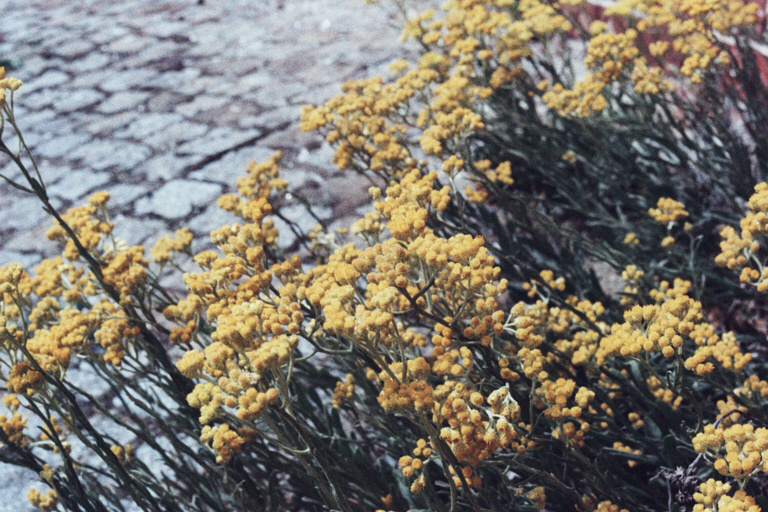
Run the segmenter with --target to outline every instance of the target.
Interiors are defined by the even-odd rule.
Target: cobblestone
[[[130,124],[126,129],[115,131],[115,136],[121,138],[129,138],[138,140],[142,140],[157,132],[182,121],[183,117],[175,113],[148,113],[143,115]]]
[[[79,134],[69,134],[67,135],[55,137],[40,144],[32,145],[36,154],[45,158],[54,159],[62,157],[75,148],[90,140],[87,135]]]
[[[121,170],[133,170],[137,164],[147,159],[151,155],[151,150],[145,146],[117,140],[101,140],[94,143],[80,146],[70,154],[70,158],[80,159],[85,166],[96,171],[100,171],[115,167]]]
[[[153,70],[143,69],[132,69],[115,73],[111,73],[109,78],[97,84],[100,89],[110,92],[114,92],[125,91],[142,85],[155,76],[157,72]]]
[[[261,134],[260,130],[239,131],[228,128],[213,128],[201,139],[195,139],[177,148],[177,153],[182,154],[205,155],[207,156],[217,154],[240,145],[248,140],[257,138]]]
[[[65,83],[69,80],[69,76],[64,72],[56,70],[51,70],[37,77],[26,84],[25,89],[30,92],[42,89],[48,89]]]
[[[57,105],[57,109],[63,113],[76,111],[85,109],[104,100],[104,94],[92,89],[80,89],[66,96],[65,101],[62,101],[60,105]]]
[[[70,63],[68,70],[74,73],[81,73],[98,69],[107,66],[110,61],[110,57],[103,53],[92,52]]]
[[[150,213],[166,219],[181,219],[189,215],[196,206],[205,205],[215,200],[221,193],[221,185],[189,180],[174,180],[164,185],[147,198],[141,198],[136,204],[135,211],[138,216]]]
[[[108,174],[82,170],[74,170],[66,173],[56,184],[47,187],[49,195],[63,199],[70,202],[77,201],[83,194],[103,185],[110,181],[110,177]]]
[[[148,99],[151,94],[147,92],[127,91],[123,92],[117,92],[105,101],[100,103],[97,108],[98,111],[105,114],[114,114],[122,111],[138,109],[139,105]]]

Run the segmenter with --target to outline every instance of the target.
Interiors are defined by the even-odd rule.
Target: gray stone
[[[135,210],[138,215],[143,215],[150,212],[166,219],[180,219],[189,215],[194,208],[204,206],[215,200],[221,193],[221,185],[180,179],[165,184],[160,188],[152,193],[151,197],[141,199],[137,201]]]
[[[174,65],[164,64],[164,60],[183,53],[183,47],[180,45],[170,40],[164,40],[162,41],[156,41],[139,52],[124,59],[122,63],[128,68],[137,69],[150,66],[160,71],[166,71],[169,67],[172,68],[179,66],[183,66],[183,59]]]
[[[184,170],[198,160],[194,157],[190,156],[185,157],[177,156],[171,153],[162,153],[148,160],[141,165],[139,169],[144,172],[150,181],[169,181],[182,176]]]
[[[128,91],[126,92],[118,92],[114,94],[106,100],[100,103],[97,108],[98,111],[107,114],[112,114],[127,110],[139,110],[139,105],[148,99],[151,93],[143,92]]]
[[[154,134],[144,140],[147,145],[157,150],[164,151],[170,150],[183,143],[204,134],[209,130],[207,126],[200,124],[187,121],[183,121],[171,125],[165,129]]]
[[[3,497],[3,501],[0,505],[0,512],[32,512],[36,510],[29,502],[26,496],[32,488],[40,488],[39,478],[33,471],[4,463],[2,473],[3,477],[0,481],[0,493]]]
[[[114,24],[115,23],[109,23],[103,25],[101,30],[96,33],[91,35],[90,37],[93,42],[97,44],[105,44],[116,40],[122,36],[129,33],[128,29]]]
[[[118,141],[101,140],[82,147],[73,153],[72,157],[81,159],[84,165],[98,171],[105,170],[112,167],[115,167],[121,170],[132,170],[141,162],[149,158],[151,154],[151,150],[145,146],[140,145],[128,142]]]
[[[38,76],[24,84],[24,89],[25,93],[42,89],[45,89],[59,86],[69,81],[69,75],[61,71],[55,70],[50,70],[39,76]]]
[[[249,74],[241,78],[232,84],[229,84],[230,89],[234,94],[241,95],[249,94],[258,89],[267,86],[273,80],[272,76],[265,72],[261,71]]]
[[[29,91],[25,91],[24,100],[27,104],[34,105],[37,109],[48,107],[55,107],[65,95],[65,91],[56,88],[52,89],[40,89],[27,95]]]
[[[237,124],[241,117],[254,115],[260,112],[260,109],[256,104],[237,99],[232,99],[220,107],[205,111],[196,116],[197,121],[202,122],[219,127],[231,127]]]
[[[151,219],[137,219],[121,215],[117,215],[112,220],[116,224],[113,232],[116,237],[131,245],[143,244],[149,241],[153,243],[160,233],[166,230],[166,225],[163,221]]]
[[[202,112],[222,106],[231,101],[230,98],[222,96],[215,96],[204,94],[194,98],[191,102],[177,105],[175,110],[186,117],[193,118]]]
[[[0,176],[17,182],[24,179],[22,174],[17,165],[9,160],[6,155],[0,155]]]
[[[102,68],[108,65],[111,60],[109,56],[103,53],[95,52],[91,52],[81,58],[77,59],[70,63],[69,68],[73,73],[82,73]]]
[[[200,214],[194,217],[187,223],[187,227],[196,235],[200,237],[205,237],[209,236],[211,232],[224,226],[230,225],[236,222],[241,222],[243,221],[231,213],[219,208],[217,204],[212,204]]]
[[[279,126],[289,124],[298,124],[300,119],[300,109],[294,106],[283,106],[285,107],[271,108],[266,110],[259,114],[252,116],[244,116],[238,120],[238,126],[242,128],[263,127],[269,129],[273,129]]]
[[[227,128],[214,128],[202,139],[188,142],[177,149],[179,154],[212,155],[230,149],[248,140],[259,136],[261,131],[256,129],[247,131],[238,131]]]
[[[169,89],[174,90],[180,88],[185,84],[194,81],[201,73],[199,69],[192,67],[188,67],[177,71],[167,71],[157,74],[150,79],[148,79],[144,85],[148,87],[152,87],[165,90]]]
[[[234,188],[238,178],[245,175],[248,164],[252,161],[262,162],[270,158],[274,151],[266,148],[254,147],[244,147],[244,148],[228,153],[220,159],[207,165],[201,169],[189,174],[189,178],[219,182],[230,188]]]
[[[288,104],[287,98],[292,95],[296,94],[305,90],[306,86],[297,82],[289,84],[272,84],[271,86],[255,90],[252,94],[247,95],[248,99],[254,101],[263,107],[270,107],[272,108],[284,106]],[[281,89],[281,95],[275,95],[272,91]]]
[[[135,139],[140,141],[153,134],[183,120],[181,115],[173,113],[145,113],[126,128],[115,132],[115,136],[123,138],[128,138]]]
[[[125,127],[139,117],[140,113],[133,111],[129,111],[112,115],[90,115],[90,121],[82,126],[85,131],[94,135],[106,137],[110,136],[114,130]]]
[[[307,104],[312,104],[314,105],[323,104],[329,99],[340,94],[339,84],[333,83],[322,86],[308,86],[297,93],[292,95],[287,98],[288,104],[299,106]]]
[[[96,173],[87,171],[77,170],[65,174],[56,184],[47,187],[48,195],[60,198],[67,201],[76,202],[80,199],[84,199],[89,192],[104,185],[109,181],[110,177],[107,173]]]
[[[93,50],[95,46],[92,42],[84,39],[76,39],[64,44],[52,47],[52,52],[58,56],[67,59],[73,59],[87,54]]]
[[[103,90],[109,92],[116,92],[129,91],[137,87],[143,86],[157,75],[157,70],[149,69],[134,68],[118,72],[112,72],[109,77],[97,84]]]
[[[35,197],[27,197],[17,198],[2,201],[3,206],[0,210],[0,225],[4,229],[24,229],[35,225],[47,216],[40,201]]]
[[[0,251],[0,267],[1,267],[10,263],[18,263],[22,265],[27,272],[29,272],[41,262],[42,258],[39,254],[33,253],[26,253],[15,251]]]
[[[41,126],[56,116],[56,111],[51,108],[47,108],[34,112],[30,112],[24,115],[23,118],[19,118],[18,122],[23,133],[26,133],[26,129],[38,126],[45,129],[46,132],[48,127]]]
[[[104,99],[104,94],[92,89],[78,89],[66,96],[64,101],[61,101],[57,108],[61,112],[72,112],[77,110],[84,109],[98,103]]]
[[[114,208],[120,208],[121,206],[130,204],[139,197],[145,195],[147,191],[147,187],[140,173],[136,173],[136,183],[127,182],[109,186],[109,190],[111,197],[110,205]],[[128,181],[135,175],[128,175]]]
[[[44,140],[44,136],[40,132],[34,131],[24,131],[22,135],[27,146],[31,149],[42,142]],[[18,150],[19,146],[19,138],[14,134],[13,136],[9,136],[9,134],[5,134],[4,141],[8,148],[14,150]],[[25,156],[25,152],[22,148],[21,154]],[[34,152],[33,156],[37,156]]]
[[[73,171],[72,167],[60,165],[60,159],[50,160],[38,164],[44,185],[47,187],[53,184]]]
[[[183,34],[187,29],[188,23],[177,21],[166,21],[164,20],[144,27],[145,32],[154,36],[161,38],[168,38],[177,34]]]
[[[55,137],[47,141],[37,145],[31,148],[34,155],[39,155],[46,158],[59,158],[67,155],[77,148],[82,146],[90,139],[87,135],[81,134],[68,134],[63,136]]]
[[[107,49],[108,51],[118,53],[131,53],[136,52],[144,48],[148,45],[152,43],[154,39],[146,37],[137,36],[132,34],[128,34],[116,40],[115,40],[108,44]]]
[[[211,89],[220,86],[222,82],[222,78],[219,76],[204,76],[197,77],[197,79],[181,84],[177,89],[179,93],[190,96],[193,96],[206,93]]]
[[[297,124],[290,124],[282,130],[275,130],[266,137],[259,141],[260,145],[266,146],[277,149],[291,150],[294,151],[298,148],[307,147],[318,147],[324,143],[324,138],[318,134],[313,132],[305,132],[301,130]]]
[[[163,91],[154,93],[152,97],[148,101],[146,106],[148,111],[153,112],[172,112],[176,105],[184,100],[184,96],[183,96],[174,92]]]
[[[321,168],[325,167],[326,168],[333,166],[332,162],[336,151],[329,144],[322,144],[319,148],[311,151],[306,148],[302,148],[296,158],[296,162],[300,164],[309,164]]]

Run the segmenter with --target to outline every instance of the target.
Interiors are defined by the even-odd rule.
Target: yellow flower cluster
[[[270,266],[269,262],[277,252],[275,244],[278,234],[270,218],[274,196],[285,192],[287,182],[279,178],[278,164],[282,155],[278,152],[265,162],[249,164],[246,176],[238,180],[239,195],[224,195],[219,200],[220,206],[244,219],[245,223],[226,226],[212,232],[211,237],[223,254],[206,250],[193,258],[203,271],[183,275],[189,292],[187,298],[164,309],[164,317],[178,324],[170,334],[174,341],[185,343],[198,339],[201,322],[206,318],[212,329],[210,342],[203,350],[189,349],[177,363],[178,370],[190,378],[207,377],[214,380],[198,383],[188,397],[189,404],[200,410],[200,422],[205,425],[201,439],[210,443],[219,461],[228,462],[250,438],[226,424],[206,425],[217,417],[234,417],[245,424],[255,424],[270,407],[278,402],[279,394],[273,384],[283,376],[281,368],[292,360],[304,316],[298,297],[299,285],[311,278],[301,273],[301,261],[296,257]],[[174,243],[186,247],[186,232],[181,231]],[[273,286],[274,282],[283,283],[277,291]]]
[[[98,261],[101,267],[105,284],[115,289],[119,293],[121,305],[126,306],[134,302],[134,298],[142,296],[148,276],[148,262],[144,257],[144,246],[129,247],[122,241],[112,235],[114,224],[107,219],[106,204],[109,199],[109,193],[102,191],[94,194],[90,197],[87,205],[73,208],[67,211],[62,217],[71,228],[86,251]],[[63,227],[57,224],[50,228],[46,234],[48,238],[65,244],[63,257],[73,262],[82,259],[76,245]],[[86,285],[81,288],[83,292],[90,295],[96,295],[98,291]],[[88,275],[86,280],[96,281],[95,276]]]
[[[693,332],[696,324],[702,318],[701,304],[688,297],[680,297],[665,302],[660,305],[635,306],[624,313],[625,322],[621,324],[614,324],[611,329],[611,334],[601,340],[598,357],[601,361],[610,356],[621,355],[625,357],[637,357],[644,352],[660,352],[666,357],[671,357],[681,349],[685,338]]]
[[[4,108],[6,104],[7,89],[12,92],[17,90],[22,84],[21,80],[11,77],[6,77],[6,72],[4,67],[0,66],[0,108]]]
[[[621,509],[618,505],[614,504],[610,501],[604,501],[599,503],[595,509],[595,512],[630,512],[625,509]]]
[[[650,216],[657,222],[661,224],[669,224],[681,218],[688,217],[688,213],[682,203],[667,197],[662,197],[658,199],[656,208],[649,209]]]
[[[768,269],[758,257],[757,254],[760,249],[760,241],[768,231],[768,183],[763,182],[755,186],[755,192],[750,198],[748,204],[751,213],[747,214],[740,222],[741,231],[740,235],[732,226],[727,226],[721,230],[720,235],[723,240],[720,244],[721,253],[716,256],[715,261],[718,265],[734,270],[741,270],[740,281],[755,286],[760,293],[768,290]]]
[[[740,396],[747,397],[755,403],[759,403],[763,399],[768,398],[768,382],[759,378],[757,375],[750,375],[742,386],[735,390],[736,394]]]
[[[354,398],[355,384],[355,380],[353,374],[347,374],[345,381],[340,381],[336,383],[332,399],[332,407],[338,409],[345,403],[351,402]]]
[[[402,413],[406,411],[411,411],[421,415],[426,415],[432,412],[434,404],[433,394],[434,388],[425,381],[431,370],[429,363],[422,357],[407,361],[404,371],[402,363],[393,363],[388,367],[388,371],[384,370],[378,375],[383,384],[381,391],[377,398],[383,409],[389,413]],[[405,370],[405,379],[400,377]]]
[[[718,335],[712,325],[702,320],[701,304],[686,295],[691,282],[677,280],[671,289],[668,282],[662,282],[659,287],[651,291],[651,297],[659,303],[642,306],[636,305],[624,313],[625,322],[621,324],[614,324],[611,329],[611,333],[600,341],[600,348],[597,353],[598,362],[619,355],[626,357],[639,357],[643,353],[659,352],[665,357],[682,356],[684,345],[694,350],[693,354],[684,359],[684,367],[698,375],[710,373],[715,370],[715,364],[724,369],[735,372],[743,370],[751,359],[751,354],[741,352],[734,333]],[[636,269],[632,269],[632,274],[636,274]]]
[[[646,274],[635,265],[628,265],[622,272],[621,276],[626,285],[623,290],[620,300],[620,305],[625,307],[635,305],[637,301],[637,296],[639,292],[639,286]]]
[[[499,449],[509,449],[522,454],[526,448],[526,440],[519,439],[515,427],[520,417],[520,406],[511,396],[508,387],[501,387],[491,392],[486,398],[480,393],[461,383],[449,380],[435,389],[435,397],[442,405],[436,405],[433,421],[437,424],[448,423],[440,432],[440,437],[449,445],[459,461],[475,468]],[[475,475],[472,479],[472,486],[479,486],[482,480]],[[471,474],[464,474],[470,479]]]
[[[91,275],[58,258],[43,261],[36,269],[36,275],[30,278],[17,264],[0,268],[0,280],[6,304],[2,306],[4,317],[2,322],[4,334],[15,338],[17,345],[6,347],[11,361],[17,361],[8,377],[9,388],[24,393],[32,393],[43,381],[43,377],[28,361],[22,361],[23,357],[18,348],[25,333],[7,320],[19,321],[19,303],[28,309],[25,349],[43,370],[58,377],[63,377],[73,355],[89,353],[92,349],[88,336],[93,335],[97,343],[106,350],[99,358],[114,365],[119,365],[124,357],[126,347],[132,344],[139,334],[139,328],[131,322],[123,310],[106,298],[91,302],[88,308],[81,307],[85,295],[95,296],[99,293]],[[121,289],[132,294],[142,286],[134,280],[132,285],[126,284],[135,277],[130,268],[120,264],[123,255],[138,254],[136,248],[129,248],[116,256],[103,270],[105,278],[114,275],[113,284],[119,279],[124,285]],[[72,303],[73,307],[62,307],[60,299]],[[127,269],[124,274],[111,274],[121,267]],[[14,295],[13,307],[8,307],[10,295]],[[132,287],[129,292],[125,290],[126,285]]]
[[[575,114],[586,117],[609,106],[603,93],[610,84],[628,81],[638,94],[657,94],[674,90],[674,68],[664,62],[673,53],[683,61],[679,71],[693,83],[701,82],[707,69],[715,63],[726,65],[729,61],[728,55],[721,47],[718,38],[736,28],[752,25],[757,22],[758,3],[737,1],[667,0],[621,0],[605,9],[605,16],[620,19],[619,25],[628,27],[619,33],[607,33],[608,25],[598,19],[590,25],[591,37],[584,62],[589,71],[569,89],[561,84],[550,85],[545,80],[539,88],[548,91],[541,97],[548,107],[562,115]],[[669,35],[670,42],[658,38],[661,33]],[[653,64],[640,51],[646,52],[657,64]]]
[[[695,436],[692,441],[695,450],[715,458],[714,467],[722,475],[745,481],[759,471],[768,472],[768,429],[760,427],[756,429],[750,424],[741,424],[737,423],[725,428],[709,424],[705,426],[703,431]]]
[[[234,455],[241,451],[246,439],[237,432],[231,429],[228,424],[224,424],[211,427],[208,425],[204,426],[200,438],[203,443],[211,442],[211,447],[216,454],[216,460],[220,463],[229,463]]]
[[[88,204],[68,210],[62,217],[66,223],[70,226],[77,236],[80,242],[87,251],[99,259],[108,257],[114,252],[114,248],[109,248],[101,242],[113,232],[114,224],[104,219],[104,209],[109,197],[108,192],[99,192],[91,197]],[[56,224],[50,228],[46,234],[49,239],[58,241],[66,244],[63,256],[69,260],[79,260],[80,256],[74,241],[70,239],[62,226]]]
[[[584,437],[590,427],[589,423],[579,420],[583,411],[587,409],[595,396],[595,392],[580,386],[574,397],[575,383],[572,379],[559,378],[555,381],[549,380],[543,381],[537,392],[544,408],[543,417],[556,421],[557,426],[552,433],[553,438],[562,440],[577,446],[582,446]],[[568,401],[572,398],[573,405],[568,408]]]
[[[694,512],[760,512],[761,508],[756,503],[753,497],[747,495],[745,491],[741,490],[736,491],[732,497],[727,494],[731,490],[731,485],[710,478],[699,486],[699,491],[693,494],[695,504],[692,510]]]
[[[438,78],[438,73],[429,69],[411,71],[393,84],[384,85],[381,78],[346,83],[343,87],[344,95],[332,99],[322,107],[302,106],[301,127],[305,131],[322,129],[326,131],[326,140],[337,147],[334,161],[340,169],[359,168],[378,172],[386,167],[388,173],[399,175],[415,167],[417,163],[404,144],[404,137],[407,131],[406,124],[392,123],[387,117],[407,112],[408,102],[418,91],[427,87]]]
[[[0,427],[3,431],[4,438],[7,438],[10,443],[21,446],[27,445],[30,441],[28,437],[23,433],[26,426],[27,419],[17,412],[10,419],[5,415],[0,415]]]
[[[539,486],[534,488],[525,495],[533,505],[536,510],[544,510],[546,506],[546,490],[544,486]]]
[[[45,511],[50,511],[57,508],[59,497],[58,493],[53,489],[50,490],[43,494],[41,494],[37,489],[32,488],[28,493],[27,497],[30,504],[33,506]]]
[[[191,231],[187,227],[177,230],[174,237],[167,235],[159,239],[150,250],[151,257],[154,262],[160,264],[166,264],[171,258],[173,252],[182,253],[189,253],[193,238]]]
[[[619,441],[613,443],[613,448],[617,450],[629,453],[637,454],[638,455],[642,454],[642,450],[638,449],[633,449]],[[627,461],[627,466],[631,468],[637,466],[637,461],[633,460]]]
[[[555,278],[554,272],[548,269],[540,271],[540,276],[543,282],[543,283],[536,280],[524,283],[523,287],[528,293],[528,298],[533,298],[539,295],[546,299],[551,291],[559,291],[561,292],[565,290],[565,279],[562,277]],[[540,291],[537,285],[541,285],[543,284],[548,291]]]
[[[125,446],[115,445],[110,446],[110,450],[121,463],[126,463],[130,462],[134,449],[131,444],[126,444]]]

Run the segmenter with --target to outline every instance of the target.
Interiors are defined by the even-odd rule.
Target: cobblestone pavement
[[[404,52],[398,41],[398,19],[378,6],[367,6],[360,0],[207,0],[203,6],[191,0],[0,0],[0,59],[15,63],[11,73],[25,82],[17,97],[17,117],[57,209],[83,204],[90,193],[104,189],[111,191],[110,211],[119,236],[130,243],[150,243],[167,232],[188,225],[198,239],[205,242],[209,231],[234,220],[217,208],[215,198],[230,191],[250,160],[264,160],[278,148],[285,154],[283,169],[292,186],[310,195],[321,216],[342,223],[366,202],[367,181],[337,171],[331,161],[332,152],[316,134],[302,134],[298,127],[300,104],[321,102],[338,93],[340,84],[349,79],[386,74],[387,63]],[[0,188],[0,265],[17,260],[29,268],[58,249],[43,236],[51,222],[36,200],[2,184]],[[25,496],[34,477],[0,465],[0,512],[29,510]],[[16,178],[21,176],[6,160],[0,159],[0,173]],[[306,228],[314,224],[297,206],[295,213]]]

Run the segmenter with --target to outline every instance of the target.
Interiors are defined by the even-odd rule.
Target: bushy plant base
[[[16,263],[0,268],[0,367],[4,403],[14,414],[0,417],[0,460],[34,470],[48,489],[29,493],[29,502],[45,510],[124,510],[130,501],[144,510],[551,511],[757,511],[768,505],[768,401],[764,238],[768,230],[768,154],[763,15],[757,4],[739,1],[622,0],[607,8],[577,1],[460,0],[448,2],[440,11],[412,12],[406,2],[394,2],[406,17],[404,37],[417,39],[425,48],[419,62],[393,62],[393,77],[349,82],[337,98],[302,110],[302,129],[319,131],[334,148],[336,165],[370,178],[371,211],[342,231],[330,232],[321,225],[302,235],[303,257],[281,252],[274,222],[289,183],[279,174],[280,154],[250,167],[218,205],[239,219],[211,233],[212,249],[192,254],[192,234],[184,228],[146,250],[114,238],[106,191],[93,195],[87,204],[59,214],[49,201],[43,177],[17,126],[13,105],[22,83],[0,71],[1,126],[22,141],[17,151],[0,144],[26,180],[7,183],[38,198],[56,221],[47,236],[62,245],[62,254],[29,272]],[[110,403],[101,402],[69,376],[75,366],[87,368],[112,391]],[[174,268],[189,293],[177,298],[158,284],[158,274]],[[610,268],[624,283],[621,293],[610,292],[594,268]],[[137,448],[107,434],[117,428],[136,440]]]

